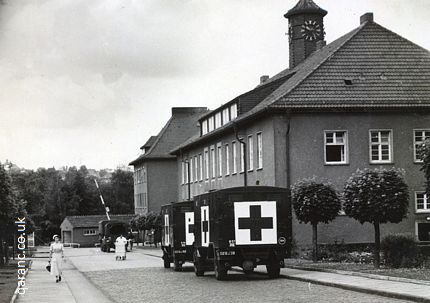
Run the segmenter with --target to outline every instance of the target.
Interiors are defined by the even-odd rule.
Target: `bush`
[[[409,267],[419,267],[423,265],[425,258],[421,253],[419,248],[412,237],[404,235],[389,235],[382,240],[381,244],[381,248],[383,255],[384,261],[386,266],[394,268]]]

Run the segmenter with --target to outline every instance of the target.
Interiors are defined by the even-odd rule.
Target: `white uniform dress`
[[[115,252],[116,258],[120,258],[125,259],[126,253],[126,247],[127,241],[125,237],[121,237],[121,236],[117,238],[115,244]]]
[[[62,262],[63,244],[61,243],[54,243],[56,242],[52,243],[50,247],[50,251],[52,252],[51,265],[51,270],[50,274],[52,275],[59,276],[62,274]]]

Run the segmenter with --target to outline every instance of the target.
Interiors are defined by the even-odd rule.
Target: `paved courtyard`
[[[213,302],[331,302],[373,302],[378,303],[393,302],[409,302],[384,297],[356,292],[304,282],[290,280],[282,278],[274,280],[268,279],[266,275],[257,274],[247,277],[239,271],[229,271],[228,281],[217,281],[212,272],[208,272],[204,277],[196,277],[190,264],[184,268],[184,272],[175,272],[171,269],[163,269],[159,249],[141,248],[127,254],[127,261],[115,261],[114,253],[103,253],[93,247],[80,249],[67,250],[68,259],[105,294],[117,302],[192,302],[196,301]]]

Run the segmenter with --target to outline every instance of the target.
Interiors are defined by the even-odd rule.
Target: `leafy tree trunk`
[[[312,254],[313,262],[317,262],[318,260],[318,249],[317,232],[317,224],[312,224],[313,235],[312,242],[313,246],[313,250]]]
[[[375,268],[379,268],[380,266],[380,226],[379,222],[374,222],[375,238],[374,257],[374,266]]]

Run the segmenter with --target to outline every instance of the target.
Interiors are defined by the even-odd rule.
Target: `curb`
[[[355,276],[363,277],[372,279],[390,281],[415,284],[422,285],[426,285],[430,286],[430,281],[419,280],[406,278],[397,277],[365,273],[350,271],[337,270],[331,269],[304,267],[303,266],[285,265],[285,268],[288,268],[308,271],[312,271],[332,273],[344,275]]]
[[[10,301],[10,303],[14,303],[17,297],[18,290],[19,286],[17,284],[17,286],[12,297]],[[30,259],[29,265],[25,272],[24,277],[26,277],[29,270],[30,269],[31,269],[32,260]]]
[[[430,299],[425,298],[417,296],[389,292],[387,291],[382,291],[350,285],[343,284],[330,282],[318,281],[312,279],[306,278],[289,276],[288,274],[282,274],[283,277],[290,280],[295,280],[305,282],[310,282],[316,284],[333,287],[365,293],[378,295],[393,298],[413,301],[415,302],[430,303]]]

